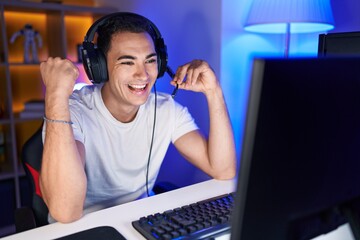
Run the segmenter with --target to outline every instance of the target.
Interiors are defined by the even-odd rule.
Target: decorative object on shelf
[[[31,24],[25,24],[24,28],[14,33],[11,37],[10,42],[14,43],[16,39],[20,36],[24,36],[24,63],[39,63],[39,61],[37,51],[37,47],[41,48],[42,46],[42,38],[40,34],[35,30],[33,28]],[[30,49],[31,51],[32,59],[30,59]],[[36,38],[38,43],[36,47]]]
[[[20,113],[20,118],[41,118],[44,116],[45,110],[45,104],[44,100],[43,100],[33,99],[35,100],[30,100],[25,103],[25,107],[23,111],[21,112]]]

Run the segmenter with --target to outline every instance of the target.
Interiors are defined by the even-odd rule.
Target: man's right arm
[[[65,123],[70,122],[69,97],[71,95],[75,81],[78,76],[78,69],[68,60],[63,60],[59,58],[49,58],[46,62],[42,62],[40,66],[43,81],[46,87],[45,102],[45,114],[47,119],[65,121],[66,122],[52,121],[46,121],[46,128],[40,178],[40,184],[42,195],[52,217],[59,222],[71,222],[77,220],[82,216],[87,184],[84,168],[85,162],[85,149],[82,143],[75,141],[71,124]]]

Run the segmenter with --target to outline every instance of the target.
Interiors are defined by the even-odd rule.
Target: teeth
[[[141,89],[146,87],[146,84],[140,85],[133,84],[129,84],[130,87],[138,89]]]

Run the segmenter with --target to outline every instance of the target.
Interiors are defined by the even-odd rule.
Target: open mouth
[[[148,85],[149,84],[128,84],[128,86],[131,91],[140,92],[145,91]]]

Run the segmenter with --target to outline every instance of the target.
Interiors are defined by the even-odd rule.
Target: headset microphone
[[[171,78],[173,79],[175,76],[175,75],[172,69],[168,66],[167,65],[166,71]],[[176,86],[171,95],[172,97],[173,98],[174,98],[178,90],[179,85],[177,83]]]

